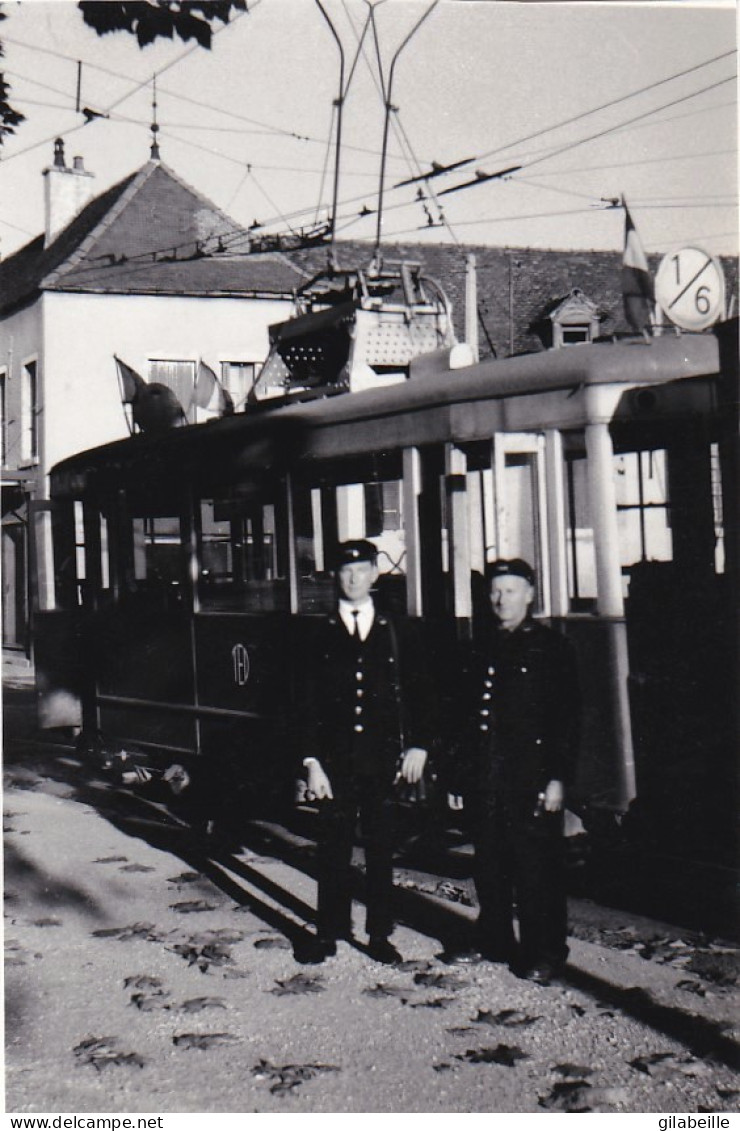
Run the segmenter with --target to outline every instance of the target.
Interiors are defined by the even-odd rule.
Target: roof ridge
[[[87,236],[80,242],[75,250],[59,265],[47,275],[42,278],[39,285],[40,289],[49,288],[53,286],[80,264],[94,245],[118,217],[148,180],[157,166],[151,161],[145,164],[133,177],[121,194]],[[127,178],[123,178],[119,185],[125,184]]]

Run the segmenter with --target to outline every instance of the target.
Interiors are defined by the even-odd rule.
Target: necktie
[[[354,619],[352,635],[359,636],[359,623],[358,625],[359,609],[352,609],[352,615]]]

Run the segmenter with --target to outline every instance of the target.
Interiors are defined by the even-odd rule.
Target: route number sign
[[[723,271],[719,262],[705,251],[694,247],[686,247],[677,252],[666,255],[661,262],[655,280],[655,297],[666,316],[679,327],[689,330],[702,330],[714,324],[724,313],[725,288]]]

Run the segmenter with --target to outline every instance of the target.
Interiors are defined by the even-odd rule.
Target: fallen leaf
[[[122,863],[126,862],[128,858],[125,856],[114,855],[101,858],[97,858],[91,862],[93,863]]]
[[[61,927],[63,922],[59,919],[54,917],[38,918],[31,921],[32,925],[43,928],[46,927]]]
[[[182,914],[204,912],[212,911],[217,909],[218,905],[210,903],[205,900],[193,900],[189,901],[183,901],[169,905],[171,909]]]
[[[141,1012],[151,1012],[159,1010],[169,1010],[172,1004],[167,1000],[170,996],[169,991],[156,990],[150,994],[143,992],[136,993],[131,996],[131,1001]]]
[[[200,1012],[206,1009],[213,1008],[217,1008],[226,1009],[226,1004],[223,998],[204,996],[185,1000],[179,1008],[184,1011],[190,1013]]]
[[[575,1113],[583,1113],[591,1111],[589,1090],[590,1086],[586,1081],[580,1080],[557,1082],[547,1095],[539,1098],[538,1105],[548,1110]]]
[[[140,974],[125,977],[123,983],[125,988],[133,987],[137,989],[152,989],[162,987],[162,980],[158,977],[146,974]]]
[[[454,974],[450,974],[441,972],[436,973],[428,972],[420,972],[414,975],[414,982],[418,985],[434,988],[445,989],[458,989],[469,985],[468,981]]]
[[[252,1072],[256,1079],[272,1081],[270,1092],[277,1095],[286,1094],[319,1074],[340,1071],[338,1066],[322,1064],[292,1064],[281,1066],[274,1065],[262,1058],[253,1068]]]
[[[323,978],[319,975],[307,975],[303,973],[299,973],[286,980],[277,980],[277,984],[270,992],[278,996],[294,994],[303,994],[323,992],[325,988],[323,984]]]
[[[524,1053],[519,1047],[500,1044],[493,1048],[489,1047],[477,1049],[469,1049],[463,1054],[456,1054],[456,1059],[465,1060],[471,1063],[495,1063],[510,1067],[514,1067],[519,1060],[528,1058],[528,1054]]]
[[[83,1065],[92,1065],[98,1072],[110,1066],[126,1066],[144,1068],[145,1060],[136,1052],[121,1052],[115,1048],[116,1037],[103,1037],[101,1038],[88,1038],[73,1048],[74,1054]]]
[[[542,1018],[538,1015],[532,1016],[516,1009],[504,1009],[495,1014],[488,1010],[479,1009],[477,1016],[472,1020],[476,1023],[484,1023],[493,1026],[516,1027],[525,1027],[533,1024]]]
[[[123,865],[119,870],[122,872],[133,873],[148,873],[156,871],[153,867],[134,863]]]
[[[172,1039],[175,1047],[188,1048],[207,1049],[216,1046],[239,1042],[240,1038],[229,1033],[223,1032],[210,1032],[208,1033],[187,1033],[175,1034]]]

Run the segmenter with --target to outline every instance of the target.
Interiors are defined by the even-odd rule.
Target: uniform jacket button
[[[356,724],[354,727],[354,731],[359,734],[363,732],[364,728],[361,724]]]

